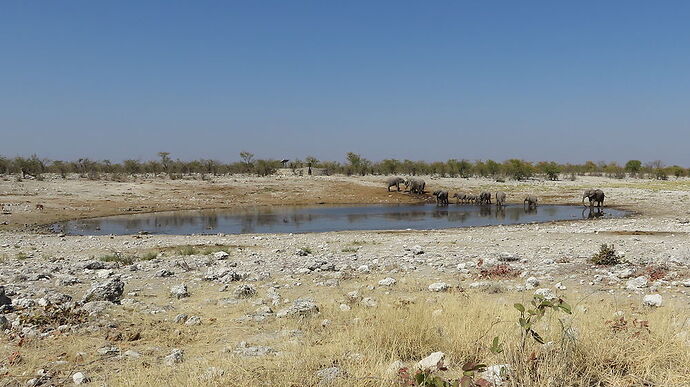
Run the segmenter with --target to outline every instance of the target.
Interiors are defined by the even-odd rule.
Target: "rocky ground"
[[[222,235],[141,235],[90,237],[49,234],[38,226],[65,219],[144,211],[282,204],[399,203],[428,199],[397,192],[388,193],[378,177],[239,177],[213,181],[146,179],[124,182],[96,182],[77,179],[15,182],[11,177],[0,183],[0,200],[3,204],[5,229],[0,232],[0,331],[0,376],[0,386],[87,383],[117,385],[133,366],[143,385],[148,368],[206,361],[200,377],[222,380],[234,370],[208,365],[208,357],[229,356],[234,359],[274,357],[299,354],[304,318],[318,319],[323,328],[332,322],[325,317],[376,309],[386,304],[427,300],[441,294],[478,293],[523,299],[537,291],[546,296],[562,294],[577,300],[602,300],[621,307],[671,308],[674,313],[687,316],[690,294],[690,211],[687,206],[690,181],[617,180],[584,176],[575,181],[495,182],[483,179],[427,179],[427,191],[438,187],[460,192],[503,189],[509,194],[508,202],[520,202],[525,193],[538,194],[542,203],[578,203],[584,187],[599,187],[607,191],[607,205],[634,212],[626,218],[427,231],[354,231],[306,234]],[[354,371],[326,362],[314,368],[313,380],[321,382],[343,378]],[[603,244],[613,244],[622,263],[608,266],[594,265],[589,260]],[[689,328],[683,319],[681,331]]]

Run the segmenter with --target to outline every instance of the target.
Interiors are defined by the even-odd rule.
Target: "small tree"
[[[625,165],[625,171],[633,175],[637,175],[640,171],[642,166],[642,162],[639,160],[629,160]]]

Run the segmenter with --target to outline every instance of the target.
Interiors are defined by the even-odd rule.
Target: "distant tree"
[[[491,176],[495,176],[499,174],[501,170],[501,168],[500,164],[490,159],[486,161],[486,166],[488,175]]]
[[[319,163],[319,161],[316,157],[312,156],[308,156],[305,158],[305,162],[313,167],[316,167]]]
[[[540,162],[537,167],[548,179],[553,181],[558,180],[561,169],[560,165],[554,162]]]
[[[346,154],[346,158],[349,164],[348,174],[356,174],[365,175],[371,164],[370,161],[353,152],[349,152]]]
[[[532,165],[525,161],[517,159],[511,159],[504,162],[504,169],[507,175],[511,177],[516,180],[522,180],[528,178],[532,176]]]
[[[164,171],[165,172],[169,172],[169,171],[171,160],[169,156],[171,154],[168,152],[158,152],[158,155],[160,159],[160,162]]]
[[[625,171],[633,175],[635,175],[639,173],[642,167],[642,162],[639,160],[629,160],[625,165]]]

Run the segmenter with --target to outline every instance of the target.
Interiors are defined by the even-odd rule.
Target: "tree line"
[[[615,162],[599,162],[587,161],[582,164],[563,164],[550,161],[533,162],[517,159],[510,159],[506,161],[453,159],[435,162],[389,159],[371,161],[354,152],[348,152],[345,157],[345,162],[319,160],[311,156],[286,162],[285,167],[295,170],[306,168],[318,168],[322,174],[371,175],[434,175],[446,177],[475,177],[508,178],[520,180],[538,176],[553,180],[564,178],[575,179],[577,175],[591,175],[621,178],[628,176],[661,179],[685,177],[690,174],[688,169],[676,165],[668,166],[658,160],[644,163],[639,160],[631,160],[622,165]],[[172,158],[169,152],[159,152],[156,159],[144,161],[130,159],[115,163],[108,160],[92,160],[84,157],[73,161],[49,160],[37,156],[8,158],[0,155],[0,174],[38,178],[47,173],[58,174],[65,178],[69,174],[77,174],[83,178],[95,179],[143,175],[166,175],[173,179],[189,175],[213,176],[247,174],[266,176],[276,173],[283,165],[280,160],[266,159],[256,159],[251,152],[241,152],[239,161],[226,163],[209,159],[202,159],[187,161]]]

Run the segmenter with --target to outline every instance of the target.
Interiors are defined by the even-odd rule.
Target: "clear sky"
[[[152,159],[161,150],[183,159],[214,158],[223,161],[237,160],[244,149],[261,158],[302,158],[310,154],[325,160],[343,160],[345,152],[354,151],[376,161],[385,158],[440,160],[452,158],[554,160],[563,162],[653,160],[690,167],[690,2],[684,1],[237,1],[1,1],[0,5],[0,154],[7,156],[38,154],[43,157],[65,159],[84,157],[117,161],[128,158]]]

